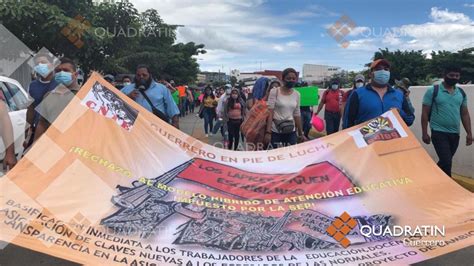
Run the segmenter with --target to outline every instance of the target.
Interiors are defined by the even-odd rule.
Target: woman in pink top
[[[229,98],[224,106],[224,122],[227,122],[228,127],[229,141],[228,149],[238,150],[240,135],[240,127],[242,123],[246,113],[246,107],[245,103],[241,97],[238,89],[233,88],[231,94]]]

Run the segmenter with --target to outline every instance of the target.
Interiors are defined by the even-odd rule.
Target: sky
[[[364,69],[364,65],[372,60],[373,55],[379,48],[393,50],[421,50],[428,55],[432,51],[445,50],[454,52],[467,47],[474,47],[474,0],[436,0],[432,1],[420,0],[377,1],[359,0],[306,1],[302,0],[289,1],[279,0],[222,0],[218,1],[184,0],[130,0],[140,12],[150,8],[156,9],[166,24],[185,25],[178,30],[177,42],[192,42],[205,45],[206,54],[201,55],[197,58],[201,71],[219,71],[228,73],[233,68],[247,73],[263,69],[280,70],[290,66],[301,72],[303,64],[320,64],[336,66],[346,70],[358,71]],[[352,26],[343,39],[348,42],[346,47],[342,46],[343,41],[338,42],[327,30],[338,21],[345,18]]]

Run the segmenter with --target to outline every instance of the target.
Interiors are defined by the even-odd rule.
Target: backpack
[[[257,101],[251,109],[247,115],[244,121],[241,125],[241,131],[245,137],[247,143],[251,143],[256,145],[259,143],[263,143],[265,136],[267,121],[267,119],[270,113],[266,102],[262,100],[263,101]]]
[[[431,121],[431,116],[434,105],[436,105],[436,110],[438,113],[438,109],[437,104],[435,100],[439,92],[439,84],[437,84],[433,86],[435,87],[434,88],[432,96],[431,105],[430,111],[428,115],[428,121]],[[464,102],[466,98],[466,94],[462,88],[458,87],[455,88],[459,89],[463,97],[463,102]],[[461,103],[460,112],[462,112],[462,105]]]

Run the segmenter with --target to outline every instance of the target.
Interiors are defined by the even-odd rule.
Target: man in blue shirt
[[[455,85],[459,82],[461,69],[456,66],[447,66],[444,72],[444,81],[437,85],[430,87],[426,92],[423,99],[421,126],[422,125],[423,140],[427,145],[432,141],[436,152],[439,158],[438,165],[448,176],[451,176],[452,159],[458,147],[460,138],[460,120],[466,131],[466,146],[470,146],[472,142],[471,120],[468,110],[466,93],[460,88]],[[431,133],[431,138],[427,130],[428,122],[430,123]]]
[[[138,65],[136,71],[136,75],[133,83],[124,87],[121,91],[152,113],[155,107],[158,111],[167,116],[168,121],[170,119],[173,126],[179,129],[179,110],[169,90],[165,86],[154,81],[151,73],[148,67],[144,65]],[[154,108],[149,104],[147,99],[142,94],[139,90],[140,87],[154,106]]]
[[[409,106],[407,101],[402,92],[392,87],[388,84],[390,79],[390,63],[384,59],[379,59],[372,62],[370,70],[371,83],[354,91],[350,96],[344,111],[343,128],[347,128],[364,122],[377,117],[393,108],[396,108],[407,125],[409,126],[413,124],[415,117]]]
[[[27,123],[26,123],[24,148],[27,149],[32,143],[35,137],[35,132],[39,121],[40,115],[35,109],[36,107],[40,105],[46,93],[56,88],[58,84],[54,79],[54,72],[53,59],[50,55],[45,53],[35,55],[34,60],[35,65],[34,70],[36,74],[36,80],[32,81],[29,86],[28,91],[30,97],[34,100],[33,103],[28,106],[27,110],[26,119]]]

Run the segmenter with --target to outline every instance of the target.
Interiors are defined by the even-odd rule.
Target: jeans
[[[194,102],[190,102],[189,105],[189,109],[190,113],[194,113],[195,107],[195,102],[193,101]]]
[[[301,117],[302,121],[303,131],[305,136],[308,137],[309,132],[311,128],[311,124],[312,112],[309,110],[302,110],[301,113]]]
[[[333,112],[325,111],[324,117],[326,124],[326,129],[327,135],[330,135],[331,134],[339,131],[341,117],[339,112]]]
[[[185,97],[180,97],[179,104],[180,113],[180,117],[184,117],[185,116],[187,111],[186,107],[187,103],[187,98]]]
[[[228,149],[232,150],[237,150],[238,148],[240,137],[240,127],[242,123],[242,120],[240,119],[236,120],[232,119],[230,119],[227,124],[228,128],[229,138],[229,142]]]
[[[459,134],[455,133],[449,133],[432,130],[432,134],[431,139],[436,152],[439,158],[437,165],[447,174],[445,175],[451,176],[452,159],[458,147],[460,138]]]
[[[297,139],[296,132],[294,132],[286,134],[272,132],[271,141],[271,149],[278,148],[278,147],[294,145],[297,143]]]
[[[205,134],[208,134],[210,130],[211,132],[213,128],[214,113],[213,108],[208,107],[204,107],[203,112],[204,124]]]

